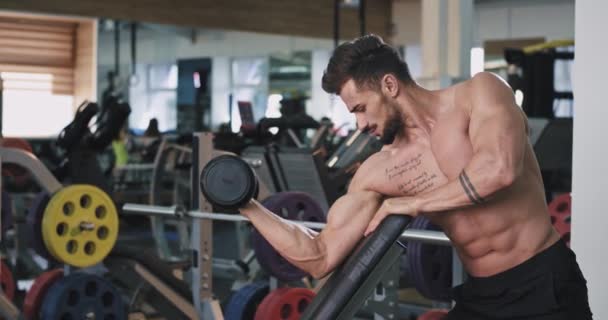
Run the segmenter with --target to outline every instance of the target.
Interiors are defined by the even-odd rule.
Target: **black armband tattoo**
[[[472,202],[476,204],[480,204],[484,202],[485,201],[477,192],[470,181],[464,170],[463,170],[459,176],[459,180],[465,192],[471,201]]]

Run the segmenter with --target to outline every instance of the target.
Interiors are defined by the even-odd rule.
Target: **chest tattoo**
[[[422,155],[421,153],[413,157],[391,167],[385,169],[385,175],[388,181],[391,182],[396,183],[399,192],[405,195],[414,195],[433,188],[438,178],[437,174],[429,172],[423,167],[421,169],[422,163]]]

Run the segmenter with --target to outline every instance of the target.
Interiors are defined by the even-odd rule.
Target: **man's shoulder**
[[[381,150],[369,156],[361,165],[360,169],[364,169],[367,171],[372,171],[377,169],[380,164],[389,159],[391,152],[394,147],[388,145],[384,145]]]
[[[477,95],[482,94],[487,94],[491,92],[510,92],[512,95],[512,91],[510,85],[502,78],[496,74],[489,72],[479,72],[470,79],[466,81],[468,85],[467,86],[469,90],[469,94]]]
[[[505,84],[506,82],[498,75],[494,73],[486,71],[481,72],[475,74],[475,75],[468,80],[467,81],[469,82],[477,85],[490,83],[493,84],[498,84],[500,83]]]
[[[379,151],[368,157],[361,165],[358,169],[355,175],[355,178],[361,177],[365,177],[364,181],[376,181],[379,176],[384,174],[386,168],[392,164],[401,160],[406,160],[411,158],[413,154],[418,154],[419,147],[408,144],[406,145],[401,145],[397,146],[393,145],[386,145]]]
[[[377,176],[382,168],[383,168],[382,164],[387,161],[389,156],[390,156],[390,152],[386,150],[386,146],[379,151],[375,153],[370,156],[360,165],[355,174],[353,178],[349,187],[349,192],[363,190],[367,190],[373,187],[375,181]]]
[[[472,77],[466,80],[457,83],[452,86],[456,93],[460,95],[468,95],[477,93],[481,91],[489,90],[504,89],[510,90],[510,87],[508,83],[498,75],[491,72],[484,71],[476,74]]]
[[[496,74],[489,72],[481,72],[469,79],[456,85],[455,84],[457,105],[465,107],[465,111],[470,115],[472,111],[480,107],[484,109],[504,103],[514,101],[513,92],[508,83]]]

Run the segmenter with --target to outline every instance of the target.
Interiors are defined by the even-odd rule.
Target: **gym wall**
[[[102,2],[91,0],[66,0],[46,1],[24,0],[5,0],[0,5],[0,9],[78,15],[160,23],[176,25],[235,30],[325,38],[333,38],[333,1],[320,0],[294,1],[273,0],[259,1],[238,0],[234,1],[186,0],[143,2],[136,0],[106,0]],[[366,22],[367,30],[386,37],[389,33],[391,10],[391,1],[387,0],[366,1]],[[348,39],[359,35],[358,15],[357,9],[343,8],[341,16],[341,34]]]
[[[608,308],[606,304],[608,300],[608,277],[606,277],[606,264],[608,260],[608,252],[604,247],[608,241],[608,234],[606,230],[608,226],[608,204],[605,193],[608,188],[606,173],[608,158],[608,150],[604,139],[608,109],[601,95],[606,89],[606,76],[608,69],[605,56],[608,51],[605,34],[608,23],[605,14],[608,10],[608,3],[604,1],[584,0],[576,0],[575,56],[574,89],[576,113],[574,119],[573,135],[572,236],[572,247],[577,255],[580,266],[586,278],[589,291],[589,301],[595,319],[608,319]]]
[[[63,127],[63,123],[70,120],[73,112],[84,99],[94,100],[96,96],[97,77],[95,72],[97,63],[97,21],[93,19],[67,16],[55,16],[0,11],[0,46],[3,50],[0,54],[0,67],[5,91],[3,95],[2,130],[4,135],[23,136],[45,136],[56,133]],[[31,114],[38,114],[33,120]],[[30,123],[23,127],[22,123]],[[40,108],[43,103],[45,108]]]
[[[329,115],[348,121],[350,115],[341,113],[339,102],[334,101],[323,92],[320,86],[320,79],[333,47],[333,40],[295,35],[284,35],[253,32],[198,28],[194,29],[187,27],[145,24],[138,31],[137,63],[166,63],[180,59],[198,57],[212,57],[213,62],[212,115],[214,125],[224,122],[228,119],[228,103],[227,96],[230,83],[229,73],[230,59],[237,57],[265,57],[277,52],[313,51],[313,83],[309,113],[316,118]],[[573,23],[573,0],[558,0],[555,7],[553,2],[541,0],[531,4],[516,0],[514,4],[510,1],[476,1],[473,25],[475,43],[480,43],[482,39],[517,38],[535,34],[543,38],[564,38],[571,37],[572,30],[562,26],[556,17],[560,18],[566,26]],[[420,46],[420,15],[421,5],[420,1],[404,0],[395,0],[392,4],[391,13],[392,27],[390,40],[396,45],[405,47],[403,51],[414,75],[419,75],[421,63]],[[100,58],[99,65],[99,82],[104,84],[105,74],[101,70],[113,67],[113,54],[114,46],[114,31],[101,31],[99,41]],[[121,33],[121,69],[125,72],[129,70],[129,59],[130,41],[128,28],[124,28]],[[349,15],[346,9],[343,17]],[[494,30],[487,33],[483,30]]]
[[[574,37],[574,0],[537,0],[533,1],[519,0],[476,0],[475,4],[474,23],[474,44],[480,45],[486,40],[543,37],[548,40],[561,39],[570,39]]]
[[[212,61],[211,89],[212,99],[212,125],[216,126],[223,122],[228,121],[228,96],[230,88],[230,60],[239,57],[267,57],[280,52],[308,51],[330,53],[333,47],[333,40],[307,37],[268,34],[238,31],[199,29],[150,24],[143,24],[137,31],[137,64],[173,64],[179,59],[205,57],[211,57]],[[105,87],[106,79],[105,71],[114,68],[114,31],[103,29],[105,24],[101,23],[100,28],[98,47],[99,56],[98,65],[98,82],[101,88]],[[120,35],[120,65],[121,75],[126,76],[130,71],[130,36],[128,28],[122,28]],[[324,104],[314,110],[309,110],[310,114],[317,119],[327,114]],[[321,93],[320,76],[318,76],[318,90],[312,93],[314,101],[316,95],[325,93]],[[324,70],[327,60],[323,60],[319,63]],[[196,37],[190,38],[193,30]],[[313,59],[313,65],[319,59]],[[313,79],[318,75],[314,74]]]

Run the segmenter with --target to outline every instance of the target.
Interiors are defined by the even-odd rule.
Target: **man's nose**
[[[368,125],[367,121],[360,116],[357,116],[357,129],[362,131],[366,131],[368,129]]]

